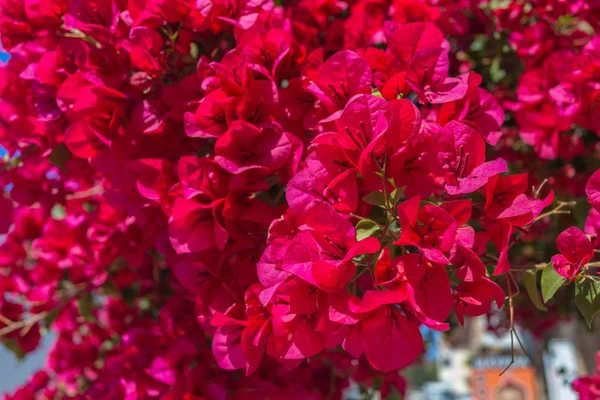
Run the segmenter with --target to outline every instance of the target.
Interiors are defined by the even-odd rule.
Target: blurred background
[[[514,363],[507,369],[513,358],[513,347],[509,331],[497,324],[504,318],[502,310],[490,318],[482,317],[466,320],[464,329],[454,329],[446,334],[422,328],[427,347],[423,361],[402,371],[408,386],[406,400],[576,400],[578,396],[571,388],[572,380],[595,370],[595,356],[600,347],[598,333],[590,332],[585,324],[577,318],[569,318],[560,323],[540,337],[516,327],[516,333],[521,340],[526,352],[522,351],[516,339],[514,341]],[[360,393],[356,389],[347,393],[346,400],[361,400]]]
[[[437,338],[428,342],[429,349],[426,362],[421,365],[403,371],[409,384],[408,398],[412,400],[431,399],[530,400],[575,400],[579,398],[571,388],[572,381],[578,377],[594,371],[596,353],[600,348],[600,341],[596,332],[588,330],[587,326],[577,318],[569,318],[557,324],[540,338],[530,332],[522,330],[517,326],[515,330],[523,345],[525,352],[520,347],[516,339],[512,342],[507,327],[497,325],[502,316],[500,312],[495,315],[467,320],[463,330],[458,329],[447,335],[431,331],[429,335]],[[514,354],[514,363],[507,369],[511,363]]]

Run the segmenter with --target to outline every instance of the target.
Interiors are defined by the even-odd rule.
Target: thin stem
[[[23,336],[31,329],[31,327],[48,316],[48,312],[44,310],[44,312],[34,315],[31,317],[21,321],[15,322],[1,329],[0,330],[0,337],[4,336],[20,329],[26,330]]]
[[[13,324],[14,322],[6,317],[0,314],[0,322],[8,326],[9,325]]]
[[[585,266],[589,268],[600,267],[600,261],[598,262],[593,262],[585,264]]]
[[[38,314],[33,315],[20,321],[12,322],[0,330],[0,338],[18,330],[21,330],[21,335],[24,337],[35,324],[45,319],[52,311],[56,311],[61,309],[69,303],[69,302],[77,297],[87,289],[87,285],[83,284],[75,287],[66,297],[57,307],[49,311],[44,311]]]
[[[534,193],[534,197],[537,198],[538,198],[541,190],[548,181],[548,180],[546,177],[540,184],[537,189],[535,189]]]
[[[508,297],[509,307],[509,329],[511,340],[511,361],[507,366],[499,375],[501,376],[514,364],[515,360],[515,356],[514,339],[516,338],[519,345],[524,354],[529,358],[525,349],[515,329],[514,310],[513,298],[518,294],[518,285],[517,288],[517,293],[513,293],[512,284],[517,282],[511,272],[506,273],[511,280],[507,280],[507,289],[509,293]]]
[[[104,190],[102,186],[98,185],[83,191],[78,192],[66,195],[65,198],[67,200],[71,200],[88,198],[97,195],[103,194]]]
[[[355,218],[361,220],[368,220],[368,218],[363,217],[352,213],[348,213],[348,214],[350,217]]]
[[[567,202],[559,201],[557,207],[552,210],[549,211],[540,215],[533,221],[534,223],[548,216],[559,214],[570,214],[570,210],[562,210],[562,208],[567,207],[572,207],[576,205],[576,202],[574,201]]]

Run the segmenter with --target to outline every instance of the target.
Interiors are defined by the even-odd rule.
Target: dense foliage
[[[0,233],[6,234],[0,246],[0,335],[2,343],[21,357],[35,350],[48,331],[57,336],[44,369],[7,399],[170,399],[339,398],[352,380],[367,397],[376,389],[391,399],[403,394],[406,385],[398,370],[418,361],[424,346],[420,328],[446,331],[472,317],[507,310],[504,327],[513,335],[515,322],[539,335],[576,308],[591,327],[600,307],[600,280],[596,252],[600,245],[600,114],[595,109],[600,97],[600,4],[596,1],[297,0],[0,0],[0,38],[11,59],[0,71],[0,143],[7,153],[0,163]],[[575,381],[574,388],[586,399],[600,398],[598,375]]]

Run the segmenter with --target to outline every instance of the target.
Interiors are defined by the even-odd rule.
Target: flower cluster
[[[592,400],[597,399],[600,395],[600,370],[596,370],[596,374],[576,379],[572,385],[573,390],[578,394],[581,400]],[[597,364],[600,365],[600,352],[596,356],[597,360]]]
[[[0,39],[12,58],[0,71],[0,143],[7,154],[0,163],[0,234],[6,234],[0,245],[0,339],[20,357],[38,348],[41,335],[51,331],[56,337],[45,368],[7,399],[60,398],[138,400],[155,399],[338,398],[352,382],[386,396],[403,393],[406,384],[397,371],[417,360],[424,345],[419,328],[449,330],[452,311],[460,322],[504,306],[506,290],[512,302],[514,282],[513,246],[534,236],[534,224],[562,211],[563,203],[547,213],[555,194],[524,173],[509,175],[508,157],[490,156],[489,147],[503,142],[504,111],[494,95],[482,87],[483,76],[466,68],[448,39],[478,28],[477,20],[466,13],[473,1],[321,1],[135,0],[50,0],[37,3],[0,0]],[[521,136],[551,128],[552,135],[575,122],[593,130],[594,81],[594,39],[571,51],[579,68],[576,81],[547,84],[549,94],[520,88],[517,114],[523,116]],[[581,231],[572,227],[558,236],[559,253],[552,260],[560,284],[586,281],[595,247]],[[597,207],[600,176],[587,183],[591,204]],[[556,110],[570,123],[543,120]],[[569,11],[583,16],[588,7]],[[572,149],[554,142],[556,151]],[[525,73],[522,85],[533,85]]]
[[[541,159],[550,160],[559,158],[568,161],[572,158],[590,152],[585,149],[586,135],[600,135],[600,120],[594,110],[600,91],[600,65],[598,61],[600,38],[597,34],[599,29],[598,5],[590,1],[568,2],[558,0],[554,1],[509,2],[493,9],[489,17],[495,26],[496,33],[509,31],[508,42],[524,66],[524,71],[518,74],[518,82],[514,99],[506,100],[505,109],[512,111],[519,128],[519,135],[525,143],[533,147]]]

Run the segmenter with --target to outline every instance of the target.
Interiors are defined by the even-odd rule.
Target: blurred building
[[[600,348],[600,341],[597,335],[589,331],[585,325],[576,318],[560,323],[543,338],[536,338],[516,327],[516,331],[525,348],[526,354],[522,351],[516,339],[512,343],[510,334],[507,330],[499,333],[490,331],[487,318],[481,317],[467,320],[464,329],[444,335],[437,336],[425,330],[424,337],[428,344],[426,362],[435,365],[435,378],[424,382],[414,382],[413,376],[423,375],[423,372],[405,372],[409,382],[410,391],[407,396],[408,400],[467,400],[576,400],[578,396],[571,390],[571,381],[593,369],[595,354]],[[514,363],[507,369],[513,357],[514,350]]]

